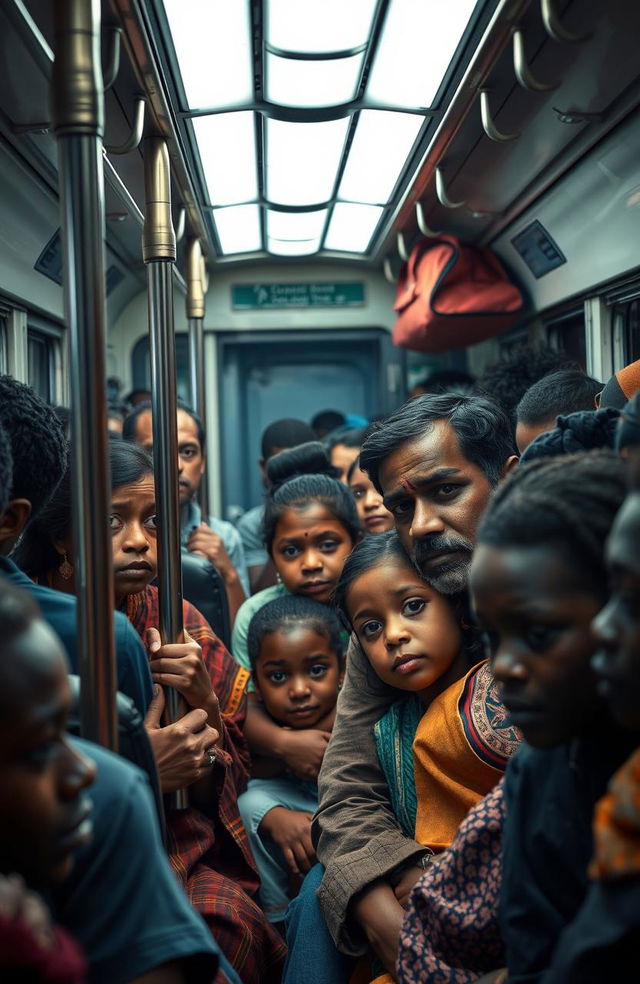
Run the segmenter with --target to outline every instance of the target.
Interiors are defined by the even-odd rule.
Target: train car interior
[[[0,979],[65,984],[592,984],[637,981],[640,922],[640,553],[640,3],[635,0],[0,0]]]
[[[444,38],[430,27],[430,4],[354,2],[346,20],[339,6],[276,2],[262,4],[124,3],[103,4],[102,58],[106,75],[104,154],[110,376],[120,378],[123,392],[149,386],[146,279],[140,246],[144,201],[143,158],[146,135],[160,132],[170,148],[173,216],[180,238],[174,278],[179,393],[188,396],[186,289],[186,253],[191,237],[199,238],[207,268],[205,332],[210,495],[220,514],[235,515],[255,500],[254,475],[261,421],[283,415],[290,403],[304,419],[332,404],[366,416],[387,412],[432,368],[460,367],[475,373],[521,338],[537,338],[566,351],[601,380],[639,355],[635,233],[640,200],[638,166],[637,8],[624,0],[557,3],[456,3]],[[31,382],[47,398],[65,400],[65,341],[55,139],[50,126],[50,83],[54,42],[51,4],[10,0],[2,8],[1,128],[3,241],[0,366]],[[403,258],[422,233],[447,233],[494,250],[526,296],[526,310],[506,336],[432,355],[395,349],[390,343],[395,283]],[[240,448],[246,449],[233,476],[222,464]],[[401,32],[408,19],[416,25],[409,38]]]

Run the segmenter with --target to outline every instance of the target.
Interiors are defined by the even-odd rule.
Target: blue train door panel
[[[388,333],[380,328],[355,331],[333,331],[233,333],[219,335],[220,409],[223,473],[221,477],[225,515],[233,516],[259,502],[263,492],[258,464],[261,432],[274,420],[293,416],[308,422],[319,410],[335,409],[368,417],[385,413],[401,402],[403,395],[399,390],[403,376],[400,370],[401,353],[391,345]],[[225,470],[223,462],[233,462],[233,467]]]

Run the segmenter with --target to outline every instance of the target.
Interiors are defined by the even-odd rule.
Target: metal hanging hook
[[[103,85],[106,92],[115,82],[119,72],[120,64],[121,45],[122,29],[117,26],[106,27],[104,32],[107,37],[107,61],[103,69]]]
[[[443,176],[440,166],[436,166],[435,173],[436,193],[441,204],[445,207],[451,209],[456,209],[464,207],[466,205],[466,201],[460,201],[458,202],[451,200],[447,194]]]
[[[140,97],[136,100],[134,112],[134,118],[130,135],[125,142],[120,145],[105,145],[105,149],[109,154],[118,155],[123,155],[129,153],[138,147],[142,137],[144,125],[145,107],[145,99]]]
[[[386,280],[391,284],[395,284],[396,282],[391,265],[389,258],[386,255],[383,260],[383,272]]]
[[[489,139],[495,142],[504,143],[517,139],[521,134],[517,132],[510,134],[506,134],[499,130],[495,124],[491,115],[488,90],[482,89],[480,92],[480,107],[482,123],[485,133]]]
[[[557,42],[562,43],[577,43],[585,41],[590,37],[589,33],[577,34],[564,27],[555,8],[555,4],[554,0],[541,0],[541,15],[545,29],[550,37]]]
[[[415,206],[416,214],[416,221],[420,232],[427,238],[433,238],[441,235],[441,231],[432,230],[428,225],[426,221],[423,207],[421,202],[417,201]]]
[[[559,82],[545,83],[541,82],[535,78],[530,69],[527,62],[524,47],[524,35],[522,29],[518,28],[513,31],[513,52],[514,70],[518,83],[526,90],[533,92],[545,92],[558,88]]]
[[[181,241],[184,235],[186,224],[186,209],[182,206],[181,206],[178,213],[178,219],[176,225],[176,241],[177,243]]]
[[[402,231],[398,231],[397,236],[397,250],[400,257],[403,262],[407,261],[409,256],[406,245],[404,234]]]

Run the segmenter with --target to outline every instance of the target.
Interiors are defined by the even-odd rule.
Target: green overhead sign
[[[231,291],[233,310],[292,308],[304,309],[318,307],[355,307],[364,305],[364,283],[313,283],[279,284],[270,283],[232,286]]]

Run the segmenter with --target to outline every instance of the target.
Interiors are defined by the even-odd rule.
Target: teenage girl
[[[251,667],[247,644],[249,625],[256,612],[272,599],[291,593],[327,605],[339,579],[345,560],[362,534],[353,497],[347,486],[337,481],[326,451],[319,442],[310,442],[274,455],[266,464],[271,489],[265,503],[263,531],[265,545],[275,565],[280,583],[255,594],[241,606],[236,618],[232,639],[232,653],[237,662],[249,671]],[[245,731],[251,750],[259,755],[275,757],[300,778],[316,780],[329,736],[329,731],[315,727],[288,731],[272,721],[251,694]]]
[[[440,595],[421,579],[394,531],[363,539],[347,560],[335,596],[336,604],[355,634],[373,670],[383,682],[398,689],[400,698],[375,726],[376,743],[395,814],[407,837],[425,845],[424,863],[449,846],[467,812],[498,783],[519,737],[506,721],[487,662],[481,659],[477,636],[466,621],[462,600]],[[408,867],[396,885],[378,881],[359,896],[354,913],[370,931],[370,942],[387,969],[393,970],[397,943],[409,893],[422,871],[422,867]]]
[[[330,731],[334,721],[336,703],[343,676],[343,646],[339,621],[331,608],[301,596],[286,595],[268,602],[252,619],[249,632],[249,651],[256,697],[273,722],[281,727],[295,731],[313,728]],[[293,883],[307,872],[316,860],[311,838],[311,818],[317,807],[317,784],[285,773],[284,763],[278,763],[273,777],[250,779],[247,791],[239,797],[238,804],[261,878],[260,901],[267,918],[274,923],[283,922]]]

